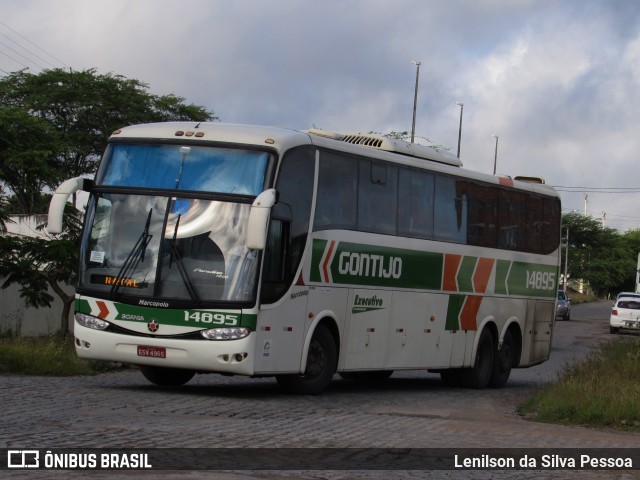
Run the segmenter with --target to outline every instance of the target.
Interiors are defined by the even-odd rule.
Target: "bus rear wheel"
[[[336,371],[338,357],[336,343],[329,329],[325,325],[321,324],[316,327],[309,346],[305,374],[279,375],[275,377],[279,385],[285,392],[290,393],[306,395],[316,395],[320,393],[328,387]]]
[[[493,368],[489,382],[489,386],[493,388],[501,388],[507,383],[514,361],[516,350],[515,344],[511,332],[507,331],[504,336],[501,349],[495,352]]]
[[[464,369],[462,374],[463,376],[463,385],[468,388],[481,389],[486,387],[489,383],[494,367],[494,344],[493,337],[486,327],[481,333],[476,352],[475,361],[473,367]]]
[[[195,374],[195,371],[183,369],[162,367],[140,366],[140,369],[145,378],[155,385],[164,386],[180,386],[191,380]]]

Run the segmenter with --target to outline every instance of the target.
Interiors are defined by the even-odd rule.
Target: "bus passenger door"
[[[254,369],[255,373],[265,374],[272,373],[295,373],[299,371],[305,332],[305,326],[309,291],[307,287],[294,285],[287,293],[285,300],[271,305],[263,305],[258,317],[256,328],[255,364]]]

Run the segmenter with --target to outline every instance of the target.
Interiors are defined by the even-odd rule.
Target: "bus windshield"
[[[248,302],[255,295],[255,275],[258,256],[256,252],[245,247],[246,226],[251,204],[175,197],[105,193],[92,196],[87,213],[87,226],[81,254],[79,288],[87,289],[113,299],[126,295],[135,297],[185,301],[198,305],[214,302]]]
[[[107,148],[95,180],[96,190],[90,199],[81,254],[78,288],[115,300],[127,297],[183,302],[198,306],[234,302],[245,303],[254,300],[257,253],[246,248],[246,227],[251,206],[247,197],[256,196],[263,191],[271,153],[263,151],[225,148],[219,146],[140,143],[111,143]],[[239,197],[236,202],[229,195]],[[194,192],[195,198],[186,192]]]
[[[270,154],[266,152],[204,146],[185,146],[170,144],[113,143],[108,146],[96,177],[96,185],[197,191],[256,196],[263,190],[266,170]]]

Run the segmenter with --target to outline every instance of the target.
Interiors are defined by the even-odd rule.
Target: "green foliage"
[[[594,352],[585,360],[566,369],[558,381],[543,388],[520,409],[520,413],[531,415],[535,420],[543,422],[601,426],[628,429],[640,432],[640,339],[636,337],[617,339],[604,345],[600,351]]]
[[[68,71],[61,69],[52,69],[33,74],[24,70],[7,75],[0,80],[0,104],[4,107],[0,116],[0,132],[6,125],[9,138],[4,139],[13,147],[6,160],[19,163],[18,173],[31,164],[39,176],[40,182],[24,182],[38,193],[43,185],[53,187],[66,178],[93,174],[108,137],[113,131],[126,125],[162,121],[184,120],[203,121],[214,119],[214,115],[203,107],[183,104],[184,99],[175,95],[159,96],[149,93],[147,85],[139,81],[112,74],[99,74],[93,69],[81,71]],[[17,182],[9,183],[5,176],[10,165],[0,164],[1,179],[17,195],[24,185],[16,190]]]
[[[81,213],[70,205],[65,208],[65,217],[62,234],[54,239],[48,240],[40,238],[6,236],[0,237],[0,269],[3,273],[3,282],[0,287],[4,289],[13,284],[19,285],[19,292],[26,305],[37,308],[50,307],[53,298],[48,292],[48,286],[62,299],[64,306],[61,316],[61,324],[60,335],[64,337],[68,331],[68,315],[75,296],[63,290],[62,285],[74,285],[77,278],[78,255],[81,231]]]
[[[19,338],[5,337],[0,339],[0,373],[15,373],[27,375],[53,375],[57,376],[80,375],[89,375],[114,369],[115,365],[109,362],[85,361],[78,358],[75,352],[72,339],[66,338],[62,340],[54,338]]]
[[[60,146],[57,133],[50,123],[32,115],[27,110],[16,107],[2,107],[0,111],[0,183],[13,192],[19,206],[13,213],[23,213],[27,214],[38,213],[39,207],[38,203],[43,187],[56,187],[63,167],[58,158]]]
[[[635,286],[635,275],[638,253],[640,253],[640,231],[630,231],[622,234],[613,229],[603,227],[601,223],[593,218],[576,213],[571,213],[563,216],[562,263],[564,267],[566,249],[567,231],[569,238],[569,251],[568,272],[571,278],[585,280],[599,297],[625,290],[633,290]]]
[[[8,203],[5,199],[4,196],[0,195],[0,234],[6,233],[7,229],[6,224],[11,221],[9,217],[9,212]]]
[[[98,74],[96,70],[72,71],[54,69],[32,74],[24,70],[0,77],[0,186],[12,193],[11,203],[0,204],[0,230],[5,229],[9,208],[11,213],[45,213],[47,204],[43,200],[43,189],[54,189],[64,180],[72,177],[93,175],[108,138],[114,130],[130,124],[181,120],[198,122],[216,119],[215,115],[203,107],[183,104],[184,99],[175,95],[158,96],[149,93],[147,84],[115,74]],[[20,294],[28,305],[36,307],[50,306],[53,298],[48,292],[48,286],[63,300],[64,306],[61,316],[61,336],[66,335],[68,313],[74,298],[61,289],[63,285],[75,284],[81,220],[79,212],[65,212],[64,235],[48,242],[40,239],[0,238],[0,268],[4,278],[2,289],[13,283],[20,285]]]

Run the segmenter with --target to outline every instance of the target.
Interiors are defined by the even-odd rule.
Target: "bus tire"
[[[306,366],[304,374],[278,375],[276,377],[278,384],[285,392],[304,395],[316,395],[320,393],[328,387],[336,371],[338,356],[336,344],[332,334],[326,326],[319,324],[314,331],[309,347]]]
[[[473,367],[464,369],[463,376],[463,385],[468,388],[480,389],[484,388],[488,385],[492,374],[494,361],[494,344],[493,337],[486,327],[481,333],[476,352],[475,361]]]
[[[164,386],[179,386],[183,385],[192,379],[195,374],[195,371],[183,369],[162,367],[140,366],[140,369],[145,378],[155,385]]]
[[[375,371],[346,372],[339,372],[340,377],[347,380],[354,380],[358,381],[367,382],[383,381],[389,378],[393,374],[393,370],[379,370]]]
[[[514,362],[515,348],[515,344],[511,332],[507,331],[504,336],[502,344],[502,347],[494,352],[494,359],[492,372],[489,382],[489,386],[493,388],[501,388],[506,385]]]

